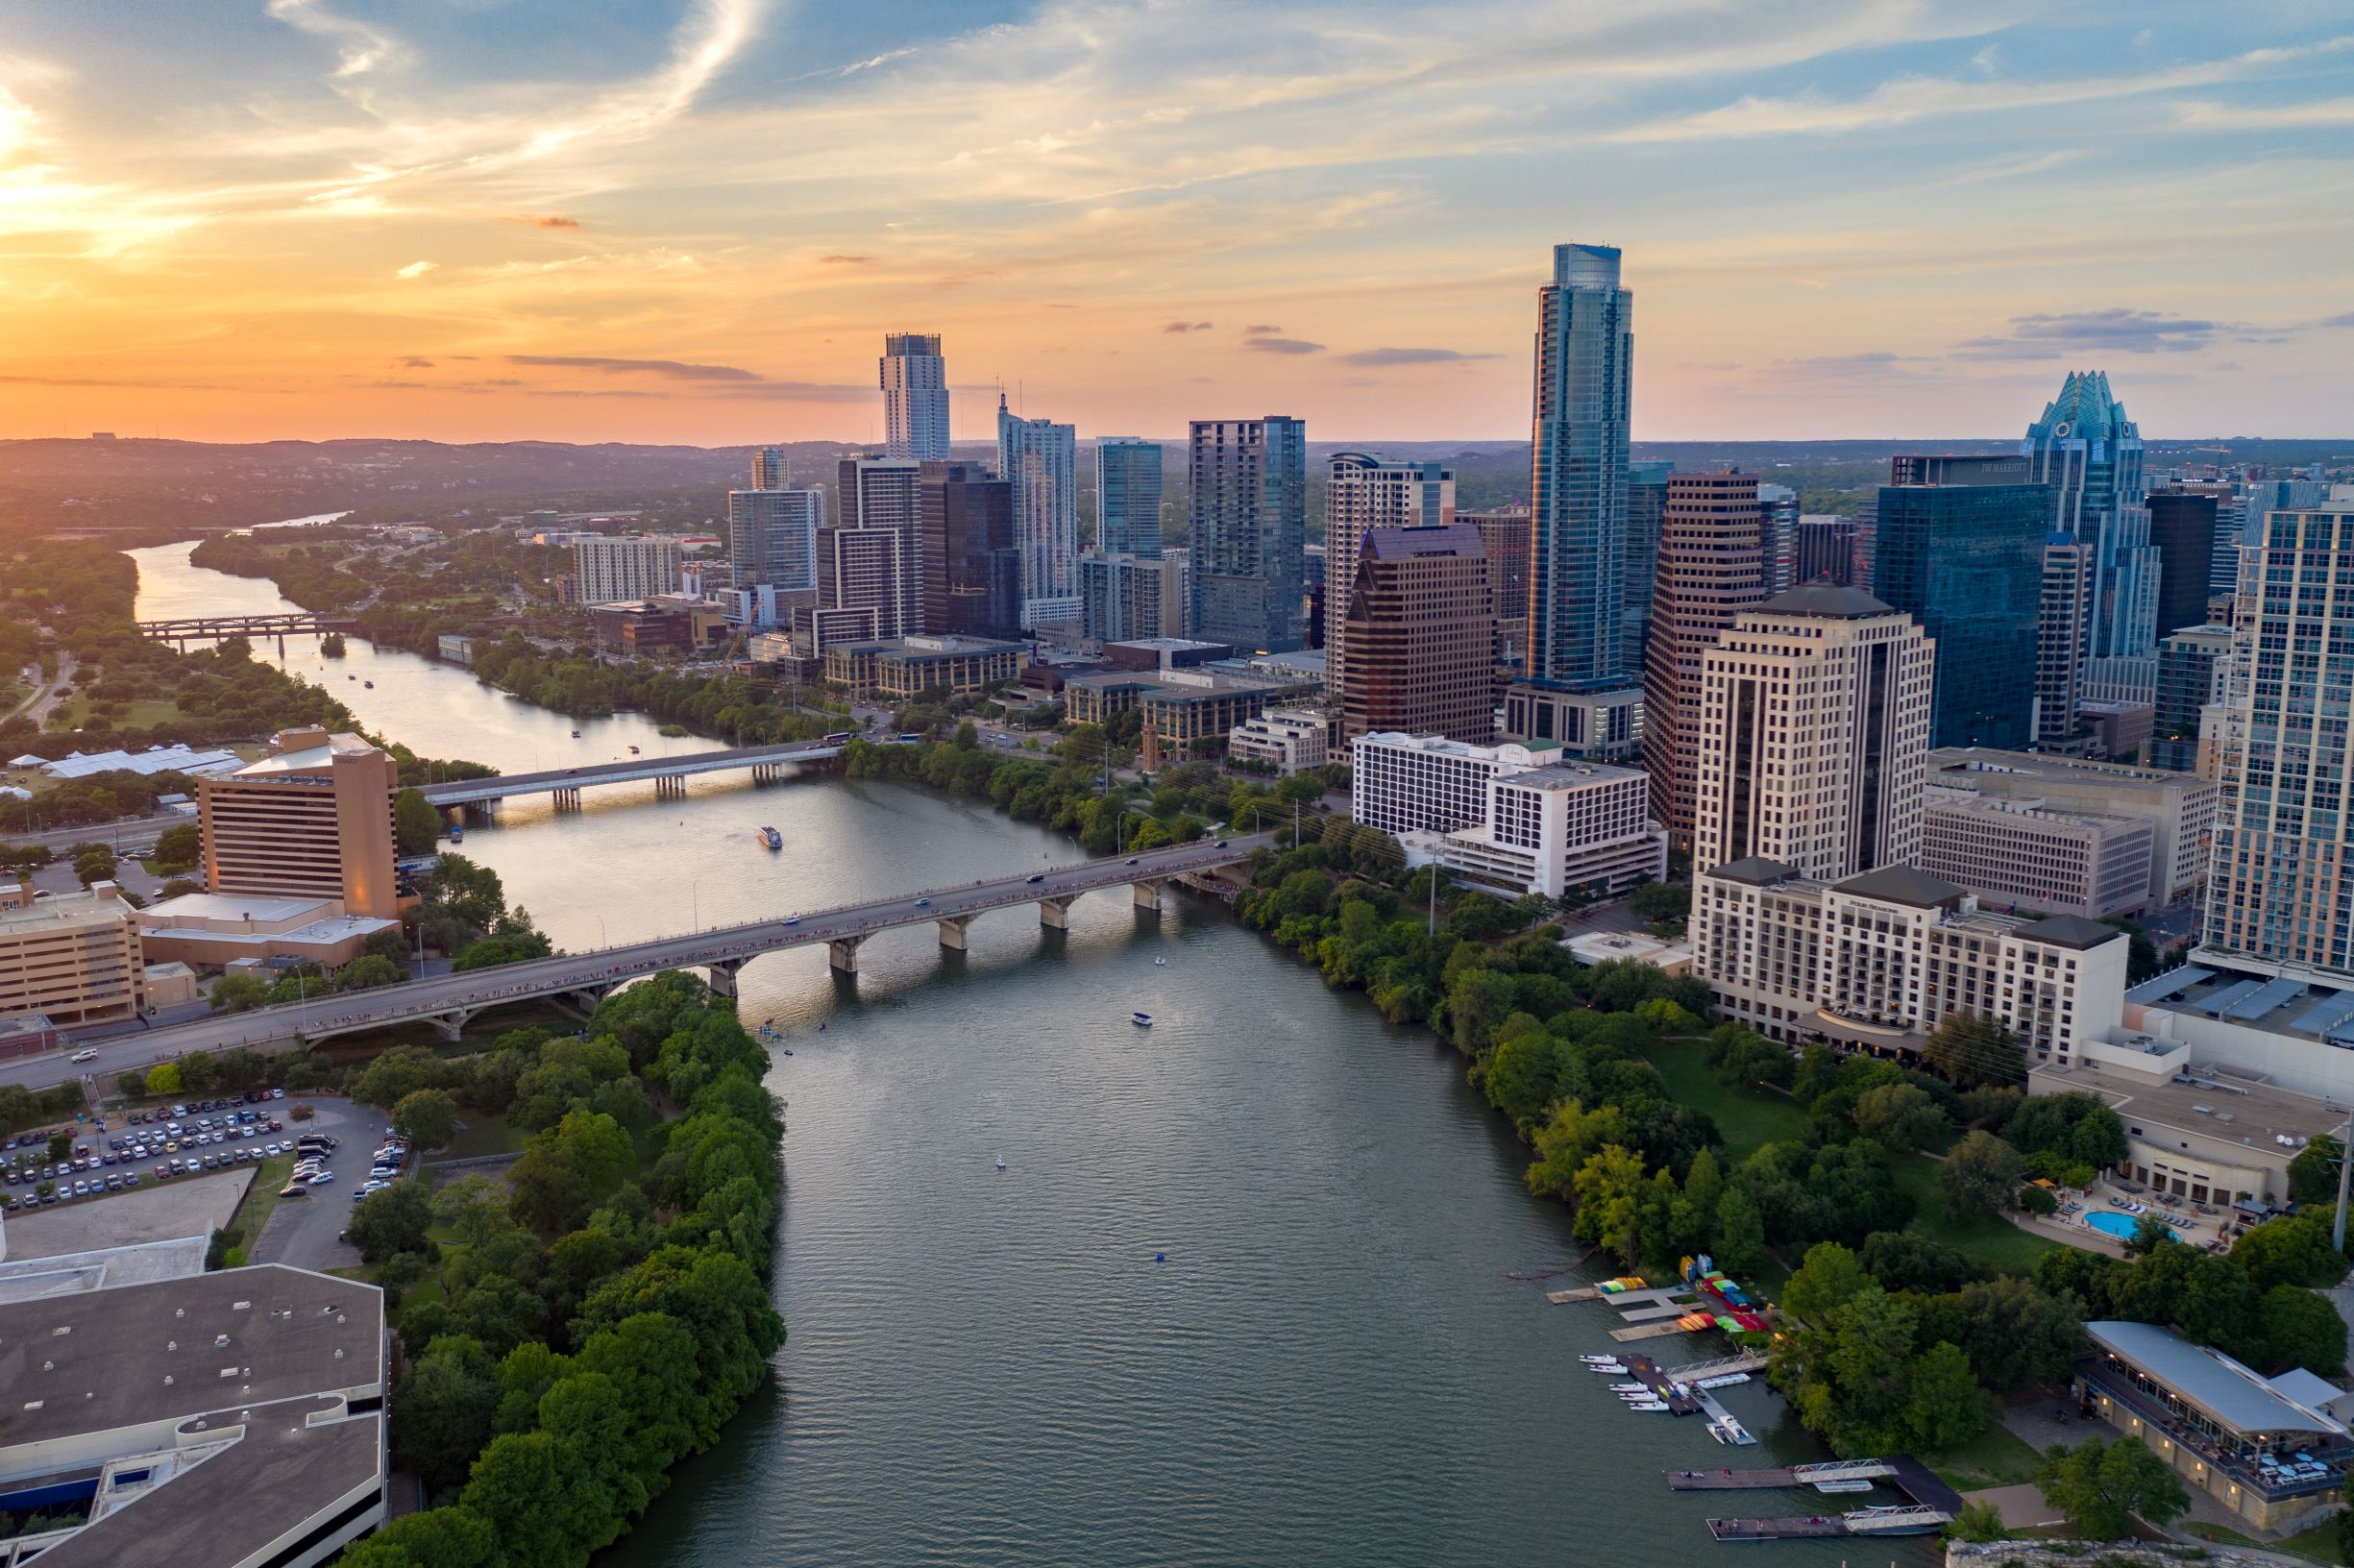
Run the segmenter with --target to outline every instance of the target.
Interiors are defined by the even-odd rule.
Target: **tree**
[[[1819,1242],[1808,1250],[1799,1270],[1792,1274],[1783,1292],[1783,1306],[1790,1315],[1804,1323],[1823,1324],[1831,1313],[1873,1284],[1854,1253],[1833,1242]]]
[[[182,1086],[188,1093],[203,1094],[212,1088],[218,1077],[218,1067],[215,1059],[207,1051],[193,1050],[184,1054],[179,1062]]]
[[[389,1110],[419,1090],[443,1088],[453,1081],[455,1071],[432,1051],[411,1045],[399,1045],[384,1052],[372,1062],[349,1090],[354,1102]]]
[[[2291,1200],[2300,1205],[2335,1204],[2340,1176],[2341,1143],[2335,1136],[2321,1135],[2315,1137],[2291,1162],[2288,1174]],[[2348,1516],[2354,1517],[2354,1509],[2348,1509]]]
[[[2023,1080],[2025,1073],[2024,1054],[2012,1032],[1995,1018],[1958,1012],[1948,1015],[1923,1043],[1923,1057],[1941,1074],[1960,1088],[2014,1085]]]
[[[138,1099],[149,1092],[148,1076],[144,1070],[135,1070],[122,1073],[118,1079],[118,1090],[126,1099]]]
[[[392,1109],[392,1126],[418,1150],[447,1147],[454,1139],[457,1127],[456,1105],[449,1093],[437,1089],[424,1089],[405,1095]]]
[[[423,1183],[404,1180],[369,1195],[356,1206],[347,1235],[368,1263],[380,1264],[401,1252],[425,1252],[431,1245],[427,1235],[432,1220],[430,1200]]]
[[[257,1052],[240,1047],[222,1052],[215,1059],[219,1080],[225,1088],[241,1092],[259,1087],[267,1078],[269,1059]]]
[[[2139,1216],[2132,1232],[2121,1243],[2127,1257],[2144,1257],[2175,1239],[2173,1230],[2156,1213]]]
[[[380,954],[364,954],[343,968],[334,975],[334,988],[339,992],[362,991],[398,983],[405,978],[405,972],[398,963]]]
[[[1718,1206],[1714,1256],[1720,1267],[1736,1276],[1752,1275],[1764,1262],[1765,1244],[1762,1217],[1755,1202],[1743,1185],[1728,1185]]]
[[[396,795],[394,805],[394,824],[397,851],[401,856],[425,856],[433,852],[444,826],[440,814],[416,787],[403,787]]]
[[[2327,1296],[2297,1285],[2274,1286],[2263,1295],[2258,1309],[2262,1332],[2269,1353],[2269,1363],[2282,1368],[2302,1367],[2325,1378],[2342,1374],[2347,1360],[2347,1326]]]
[[[198,865],[202,855],[202,836],[200,827],[194,823],[180,823],[164,829],[157,839],[153,858],[161,871],[184,871]]]
[[[2270,1220],[2243,1234],[2230,1249],[2229,1260],[2244,1268],[2260,1290],[2284,1284],[2324,1288],[2337,1284],[2346,1275],[2347,1261],[2330,1245],[2330,1222],[2317,1214],[2301,1214]]]
[[[249,974],[231,974],[221,976],[213,982],[209,995],[212,1009],[237,1013],[264,1004],[268,994],[269,986],[257,976]]]
[[[1646,882],[1635,887],[1628,896],[1629,910],[1646,921],[1674,921],[1688,918],[1693,891],[1689,883]]]
[[[166,1062],[147,1069],[145,1076],[148,1092],[159,1095],[174,1095],[182,1092],[182,1080],[178,1064]]]
[[[494,1360],[480,1341],[467,1335],[443,1335],[430,1340],[393,1392],[390,1432],[395,1462],[417,1472],[429,1493],[462,1482],[476,1456],[491,1438],[501,1392]]]
[[[1939,1183],[1952,1209],[1962,1214],[1998,1213],[2011,1207],[2023,1174],[2023,1158],[2011,1144],[1980,1129],[1973,1132],[1954,1146],[1939,1168]]]
[[[2009,1531],[2004,1524],[1999,1507],[1992,1502],[1966,1504],[1947,1528],[1946,1534],[1949,1539],[1970,1542],[1995,1542],[2009,1539]]]
[[[2080,1537],[2097,1542],[2126,1538],[2136,1515],[2161,1530],[2189,1509],[2191,1499],[2175,1472],[2137,1437],[2125,1436],[2109,1443],[2094,1437],[2072,1451],[2060,1444],[2047,1449],[2034,1479],[2046,1500],[2062,1510]]]
[[[1899,1153],[1919,1150],[1942,1137],[1949,1123],[1927,1092],[1916,1085],[1900,1083],[1883,1085],[1865,1091],[1856,1101],[1854,1118],[1858,1130]]]
[[[73,1139],[70,1134],[54,1132],[47,1140],[47,1155],[49,1162],[56,1163],[67,1160],[72,1156]]]

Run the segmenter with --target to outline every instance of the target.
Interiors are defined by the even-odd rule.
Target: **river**
[[[818,950],[764,956],[742,972],[744,1017],[786,1030],[771,1081],[790,1109],[774,1295],[792,1332],[773,1382],[601,1560],[617,1568],[900,1564],[1674,1564],[1759,1550],[1789,1568],[1934,1561],[1925,1541],[1719,1548],[1705,1534],[1706,1498],[1668,1495],[1661,1472],[1735,1460],[1694,1421],[1630,1412],[1576,1358],[1609,1346],[1606,1308],[1548,1306],[1541,1284],[1508,1279],[1576,1257],[1565,1211],[1522,1189],[1526,1153],[1464,1081],[1462,1060],[1420,1031],[1400,1030],[1191,894],[1154,918],[1100,894],[1074,906],[1068,934],[1044,933],[1025,910],[978,920],[963,956],[912,928],[870,940],[855,983],[837,982]],[[655,802],[650,786],[592,791],[578,815],[520,801],[464,842],[560,944],[576,947],[1079,858],[1075,845],[975,805],[904,787],[819,777],[770,785],[698,779],[683,801]],[[338,692],[368,727],[424,751],[518,768],[664,742],[632,715],[579,726],[482,688],[460,669],[353,642],[340,667],[290,643],[293,668],[311,678],[362,675]],[[282,609],[270,584],[190,568],[182,546],[141,551],[141,616]],[[1737,1458],[1756,1465],[1823,1457],[1755,1384],[1722,1396],[1766,1441]],[[1828,1511],[1835,1500],[1775,1492],[1743,1498],[1742,1513]],[[786,837],[772,855],[753,836],[767,822]]]

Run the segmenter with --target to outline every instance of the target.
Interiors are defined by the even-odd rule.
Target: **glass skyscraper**
[[[1291,651],[1302,647],[1307,459],[1304,422],[1283,415],[1257,420],[1192,422],[1189,429],[1189,501],[1192,635],[1255,651]]]
[[[1160,443],[1132,438],[1103,437],[1095,442],[1097,550],[1110,554],[1127,553],[1141,559],[1159,559],[1162,553],[1161,512],[1164,479],[1164,453]]]
[[[2020,451],[2029,461],[2029,480],[2049,486],[2050,527],[2095,545],[2092,610],[2087,632],[2086,657],[2154,659],[2161,559],[2151,541],[2143,485],[2143,443],[2138,429],[2113,396],[2104,372],[2070,372],[2059,394],[2028,430]]]
[[[2219,795],[2203,944],[2196,961],[2314,978],[2343,989],[2354,977],[2354,486],[2339,485],[2316,508],[2269,511],[2242,567],[2234,610],[2235,653],[2226,679],[2227,722],[2219,738]]]
[[[941,338],[938,334],[887,333],[885,353],[879,363],[879,383],[886,397],[886,456],[920,461],[944,460],[949,456],[949,401]]]
[[[2037,687],[2038,625],[2043,590],[2048,496],[2041,484],[1884,486],[1878,493],[1875,595],[1890,605],[1915,615],[1936,645],[1932,746],[2024,749],[2033,738],[2031,723]]]
[[[1533,678],[1581,686],[1626,685],[1633,678],[1624,622],[1631,357],[1631,293],[1620,286],[1621,251],[1612,247],[1572,243],[1555,246],[1553,281],[1539,290],[1539,321],[1535,338],[1532,492],[1533,503],[1532,618],[1527,672]]]
[[[1081,612],[1076,565],[1075,427],[1041,419],[1024,419],[1010,414],[1001,392],[997,420],[999,475],[1011,482],[1016,542],[1021,557],[1022,625],[1029,626],[1078,622]]]
[[[2146,761],[2153,767],[2181,772],[2197,771],[2202,711],[2220,697],[2216,676],[2218,666],[2230,658],[2233,635],[2229,626],[2199,625],[2176,630],[2162,641],[2159,653],[2153,729]]]
[[[1673,461],[1666,459],[1631,460],[1627,469],[1625,511],[1626,524],[1621,586],[1622,656],[1636,671],[1644,669],[1662,528]]]

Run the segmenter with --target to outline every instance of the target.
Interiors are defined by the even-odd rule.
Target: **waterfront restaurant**
[[[2347,1464],[2354,1457],[2354,1436],[2334,1410],[2344,1396],[2321,1379],[2300,1368],[2269,1380],[2215,1349],[2194,1345],[2162,1326],[2105,1320],[2085,1325],[2094,1347],[2075,1383],[2083,1407],[2125,1433],[2139,1437],[2191,1482],[2261,1530],[2274,1531],[2343,1501]]]

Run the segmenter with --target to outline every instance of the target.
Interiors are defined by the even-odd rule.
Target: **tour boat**
[[[1670,1408],[1666,1402],[1655,1400],[1630,1403],[1627,1408],[1631,1410],[1644,1411],[1667,1411]]]
[[[781,835],[777,829],[772,826],[762,826],[758,831],[762,841],[769,849],[772,851],[781,849],[782,842]]]
[[[453,823],[450,828],[448,835],[451,842],[454,844],[463,842],[463,825]]]
[[[1001,1155],[996,1158],[996,1168],[1002,1170],[1006,1168],[1006,1163],[1004,1157]]]
[[[1604,1363],[1618,1360],[1618,1357],[1614,1355],[1601,1354],[1584,1354],[1579,1358],[1582,1362],[1588,1364]]]
[[[1140,1011],[1132,1013],[1132,1022],[1140,1027],[1149,1027],[1153,1021],[1150,1015]]]
[[[1813,1483],[1818,1492],[1828,1494],[1839,1494],[1868,1492],[1873,1489],[1874,1481],[1864,1478],[1846,1479],[1820,1481]]]
[[[581,738],[582,731],[575,727],[571,732],[572,738]]]
[[[1597,1363],[1589,1363],[1586,1368],[1590,1372],[1601,1375],[1627,1376],[1629,1369],[1622,1363],[1613,1361]]]
[[[1694,1386],[1704,1390],[1709,1390],[1745,1384],[1750,1380],[1750,1374],[1742,1371],[1700,1379]]]

